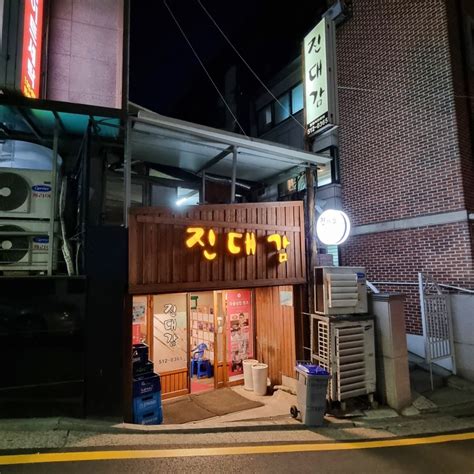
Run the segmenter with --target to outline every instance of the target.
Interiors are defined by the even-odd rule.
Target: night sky
[[[147,1],[131,0],[130,62],[130,100],[162,114],[182,118],[182,100],[209,98],[209,103],[215,106],[217,94],[179,30],[162,0]],[[300,54],[302,38],[317,22],[325,8],[325,0],[307,0],[285,1],[283,7],[273,0],[241,0],[230,2],[215,0],[200,0],[240,53],[267,84],[265,80]],[[196,0],[167,0],[168,4],[197,52],[222,91],[225,70],[233,63],[242,63]],[[249,92],[258,88],[258,82],[253,78],[253,84],[248,85]],[[199,110],[194,117],[183,117],[199,121]]]

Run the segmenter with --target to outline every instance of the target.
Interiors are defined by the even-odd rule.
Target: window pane
[[[288,93],[278,98],[279,102],[275,102],[275,123],[277,124],[289,117],[290,113],[290,98]]]
[[[292,97],[292,114],[294,114],[299,111],[303,109],[304,104],[303,93],[303,84],[299,84],[299,85],[292,89],[291,93]]]
[[[271,128],[272,120],[272,115],[271,104],[270,104],[258,111],[258,128],[260,133],[262,133],[270,129]]]
[[[318,187],[323,186],[332,182],[331,163],[326,163],[328,164],[318,164],[317,169],[317,183]]]

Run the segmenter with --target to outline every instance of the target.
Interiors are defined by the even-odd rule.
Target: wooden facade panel
[[[303,208],[302,202],[286,202],[196,206],[181,212],[165,208],[132,208],[130,212],[129,289],[134,294],[174,292],[189,289],[216,289],[306,283]],[[288,262],[278,263],[278,254],[275,246],[267,242],[268,235],[275,233],[288,238],[291,242],[287,249]],[[187,227],[199,227],[206,230],[202,240],[204,247],[199,243],[189,250],[184,243],[189,236],[186,232]],[[230,231],[244,234],[237,242],[241,249],[240,255],[232,255],[227,249],[227,236]],[[244,232],[255,232],[257,243],[255,255],[245,255]],[[203,250],[218,254],[214,260],[208,261],[203,256]],[[214,231],[216,238],[214,246],[209,240],[209,229]]]
[[[188,370],[186,369],[179,370],[160,374],[161,385],[162,389],[162,395],[164,399],[179,395],[183,394],[188,393],[189,389],[188,384]]]
[[[269,377],[272,384],[282,384],[282,374],[294,378],[294,369],[296,361],[295,343],[294,310],[293,306],[280,305],[280,291],[293,291],[292,286],[281,286],[279,287],[256,288],[255,293],[255,309],[257,340],[256,349],[257,359],[262,362],[268,364],[269,368]]]

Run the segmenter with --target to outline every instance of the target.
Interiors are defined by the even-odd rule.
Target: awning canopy
[[[0,136],[5,138],[31,140],[43,142],[52,140],[56,123],[60,128],[59,132],[61,136],[83,136],[90,122],[93,126],[95,136],[107,140],[116,140],[119,136],[122,116],[120,110],[94,106],[46,100],[29,99],[18,96],[3,96],[0,102]]]
[[[296,168],[329,163],[330,158],[282,145],[167,117],[140,108],[136,116],[131,116],[131,159],[177,168],[195,174],[205,172],[224,177],[231,178],[233,173],[233,154],[235,149],[237,155],[236,179],[258,183],[266,183]]]

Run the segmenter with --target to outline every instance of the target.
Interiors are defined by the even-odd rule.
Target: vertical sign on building
[[[40,92],[41,60],[42,36],[43,14],[44,0],[25,0],[25,6],[23,26],[23,37],[20,86],[21,92],[24,96],[32,98],[39,98]]]
[[[304,78],[306,134],[308,138],[338,123],[336,71],[335,43],[335,29],[334,22],[323,18],[304,39],[303,47],[304,51]]]

